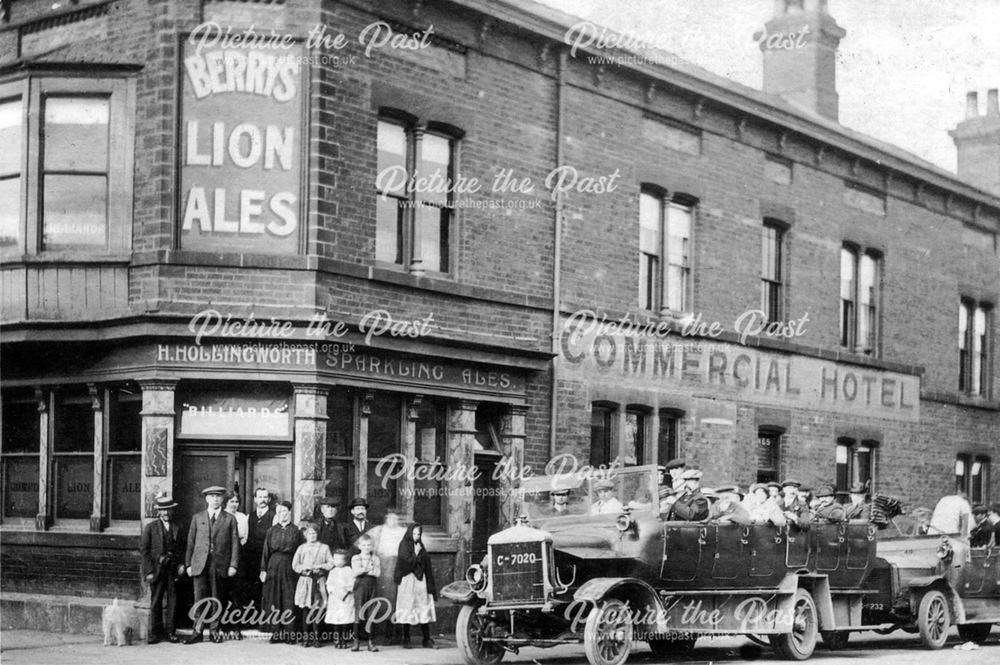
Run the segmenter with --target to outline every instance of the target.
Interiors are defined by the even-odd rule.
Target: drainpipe
[[[557,441],[557,379],[558,355],[560,351],[559,335],[561,319],[561,239],[563,223],[563,212],[564,194],[561,190],[556,193],[554,224],[553,292],[552,332],[551,341],[553,354],[551,379],[549,460],[555,456]],[[557,63],[557,116],[556,139],[556,167],[563,164],[564,150],[563,146],[564,134],[565,73],[567,64],[567,52],[560,48]]]

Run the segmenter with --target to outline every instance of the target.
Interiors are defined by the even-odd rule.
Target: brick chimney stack
[[[950,133],[955,143],[958,152],[957,173],[960,179],[1000,197],[1000,103],[998,103],[998,89],[987,90],[986,113],[980,116],[977,91],[969,92],[967,96],[966,117]]]
[[[768,93],[777,94],[798,105],[833,120],[838,120],[838,95],[836,91],[836,53],[840,40],[847,34],[828,13],[827,0],[775,0],[775,14],[765,25],[765,30],[754,35],[763,53],[763,90]]]

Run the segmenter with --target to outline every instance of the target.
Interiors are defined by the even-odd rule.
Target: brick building
[[[767,32],[790,33],[807,21],[812,37],[790,50],[762,43],[766,91],[751,90],[682,62],[666,66],[616,49],[569,45],[573,18],[532,2],[132,0],[4,3],[0,37],[0,141],[0,198],[18,203],[0,211],[3,343],[2,544],[5,618],[85,630],[88,598],[142,598],[135,547],[158,491],[178,498],[183,518],[199,507],[202,486],[223,483],[247,499],[258,484],[294,502],[297,520],[311,515],[320,495],[368,496],[376,521],[391,509],[425,525],[439,579],[454,579],[517,508],[501,465],[540,467],[565,452],[589,464],[661,462],[681,454],[702,466],[708,484],[796,476],[807,482],[864,483],[917,505],[961,486],[978,500],[1000,499],[1000,475],[988,472],[1000,453],[996,305],[1000,298],[1000,202],[990,180],[951,174],[836,123],[835,51],[844,33],[820,2],[799,11],[780,6]],[[996,162],[996,91],[954,131],[964,170]],[[448,187],[406,176],[439,173]]]

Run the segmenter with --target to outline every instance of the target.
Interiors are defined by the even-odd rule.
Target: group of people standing
[[[734,523],[743,525],[770,524],[781,527],[790,524],[805,531],[814,523],[840,523],[853,520],[870,521],[872,507],[866,498],[866,488],[858,483],[850,488],[850,504],[842,505],[836,501],[834,488],[829,485],[822,486],[813,492],[802,487],[799,481],[791,479],[780,482],[755,483],[745,493],[738,485],[725,485],[708,492],[701,489],[702,471],[688,467],[683,460],[672,460],[666,465],[660,491],[660,511],[665,520],[692,521],[712,520],[721,523]]]
[[[203,641],[204,622],[208,625],[212,642],[224,641],[223,631],[242,640],[241,628],[259,627],[271,633],[270,642],[317,647],[328,641],[339,647],[358,651],[364,641],[369,651],[377,651],[368,627],[378,624],[385,627],[387,639],[394,639],[394,626],[400,626],[402,647],[410,648],[410,626],[421,625],[424,648],[434,648],[429,625],[435,621],[436,586],[420,523],[403,528],[396,513],[388,512],[383,525],[375,526],[367,519],[368,502],[356,497],[348,507],[350,514],[346,521],[337,520],[340,499],[328,496],[320,500],[320,514],[315,521],[292,522],[292,503],[283,500],[273,505],[267,488],[255,488],[253,509],[247,514],[240,512],[238,495],[216,485],[202,490],[207,509],[193,515],[184,544],[172,513],[177,504],[165,496],[155,500],[158,519],[145,526],[141,540],[142,572],[151,589],[150,643],[181,641],[175,631],[176,583],[185,573],[193,582],[195,606],[214,598],[220,608],[239,608],[243,611],[230,613],[193,612],[194,631],[183,643],[192,644]]]

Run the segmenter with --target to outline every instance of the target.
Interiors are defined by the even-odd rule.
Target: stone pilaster
[[[458,477],[450,478],[446,481],[447,511],[445,522],[447,532],[458,540],[458,551],[456,557],[456,570],[464,570],[468,564],[467,553],[470,547],[473,533],[472,527],[473,507],[472,491],[473,481],[468,474],[453,474]],[[447,464],[451,467],[474,469],[476,401],[463,400],[453,404],[448,415],[447,456]]]
[[[326,463],[327,405],[328,388],[324,386],[310,385],[294,385],[295,410],[294,415],[294,450],[296,487],[296,499],[293,510],[293,517],[295,521],[312,518],[318,504],[318,500],[325,492]]]
[[[368,441],[369,425],[374,392],[369,390],[362,393],[360,403],[358,429],[358,444],[355,453],[356,483],[360,497],[367,498],[368,494],[367,470],[368,458]]]
[[[106,412],[102,391],[94,383],[88,383],[88,390],[93,412],[93,422],[94,434],[93,443],[94,455],[93,478],[93,502],[89,530],[93,532],[102,532],[105,523],[104,516],[105,512],[104,503],[104,474],[106,454],[104,437],[105,429],[105,416]]]
[[[49,391],[41,388],[35,388],[35,395],[39,417],[39,485],[38,510],[35,520],[35,529],[41,531],[46,530],[50,524],[49,488],[50,484],[50,424],[51,414],[50,403],[51,395]]]
[[[142,515],[144,522],[156,517],[154,502],[158,493],[173,495],[173,474],[175,439],[175,379],[150,379],[138,381],[142,392],[142,464],[141,491],[143,503]]]
[[[526,436],[526,416],[528,407],[520,405],[510,405],[502,418],[500,437],[501,451],[505,459],[505,472],[499,479],[501,494],[501,511],[502,527],[512,525],[522,510],[522,498],[519,490],[524,472],[524,447]]]
[[[416,424],[419,418],[418,412],[423,399],[423,395],[413,395],[408,399],[404,432],[402,454],[408,459],[416,459]],[[415,494],[413,490],[413,480],[405,475],[401,480],[408,484],[407,491],[400,491],[398,499],[398,510],[405,521],[413,520],[415,504]],[[397,487],[397,491],[404,489]]]

